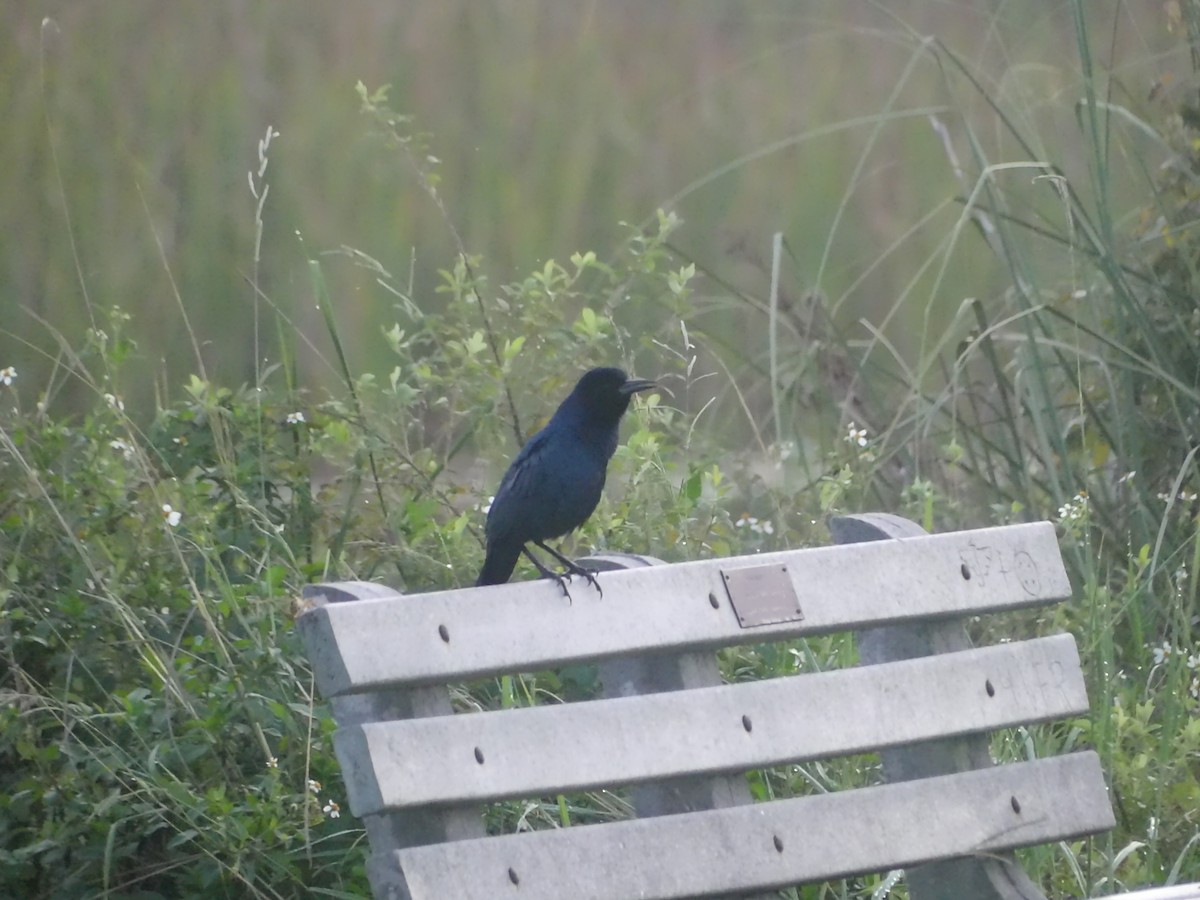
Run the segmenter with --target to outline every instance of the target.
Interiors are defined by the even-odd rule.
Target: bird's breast
[[[587,449],[572,448],[570,452],[556,454],[556,465],[544,467],[538,491],[542,513],[537,521],[538,538],[543,539],[558,537],[581,526],[595,509],[601,495],[605,480],[607,459]]]

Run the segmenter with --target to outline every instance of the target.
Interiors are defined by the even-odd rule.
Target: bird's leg
[[[527,547],[522,547],[522,553],[531,561],[542,577],[554,580],[559,586],[568,600],[572,600],[567,585],[569,578],[568,576],[554,571],[545,566],[538,558],[531,553]],[[539,546],[544,546],[539,543]]]
[[[542,541],[533,541],[536,545],[550,554],[563,564],[569,575],[582,575],[603,597],[603,591],[599,584],[594,571],[579,565]]]

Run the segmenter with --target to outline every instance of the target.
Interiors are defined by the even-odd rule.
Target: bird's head
[[[565,403],[580,406],[590,418],[603,422],[617,422],[628,408],[633,394],[656,387],[657,383],[651,380],[631,378],[621,369],[613,367],[599,367],[586,372],[580,379]]]

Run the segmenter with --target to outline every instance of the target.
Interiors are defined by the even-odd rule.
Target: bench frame
[[[798,882],[903,867],[913,900],[1046,900],[1012,856],[1011,848],[1107,830],[1114,824],[1098,759],[1091,752],[1006,766],[992,766],[986,733],[996,727],[1087,713],[1087,701],[1073,640],[1067,635],[971,651],[963,624],[970,614],[1056,602],[1071,595],[1052,529],[1047,523],[930,536],[906,519],[876,513],[833,520],[835,547],[657,567],[654,559],[615,554],[580,561],[592,568],[632,570],[603,576],[603,599],[577,581],[569,604],[548,581],[407,597],[365,582],[306,588],[311,607],[299,620],[321,692],[330,699],[339,728],[335,743],[353,811],[364,819],[373,852],[367,870],[377,898],[577,898],[740,896]],[[455,716],[447,684],[500,673],[541,669],[596,660],[606,700]],[[714,650],[720,646],[855,629],[861,668],[723,687]],[[487,838],[481,812],[488,801],[629,783],[637,820]],[[753,805],[743,771],[789,760],[809,759],[879,748],[887,785]],[[923,705],[917,716],[902,704],[842,717],[843,727],[809,728],[815,711],[873,702],[889,691]],[[937,793],[939,818],[916,828],[904,824]],[[1200,898],[1196,886],[1142,894],[1142,900]],[[931,683],[946,685],[946,716],[927,701]],[[908,538],[903,545],[845,546]]]

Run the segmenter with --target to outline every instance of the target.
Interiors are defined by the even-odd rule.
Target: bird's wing
[[[512,498],[533,492],[537,487],[532,483],[534,476],[530,473],[538,467],[537,459],[544,453],[549,440],[548,430],[544,429],[535,434],[522,448],[505,473],[492,501],[486,525],[486,531],[489,535],[498,534],[507,530],[506,511],[511,511],[514,506]]]
[[[497,491],[496,499],[498,500],[508,491],[520,491],[531,470],[537,467],[536,459],[541,456],[549,441],[549,433],[544,429],[535,434],[521,449],[506,472]]]

